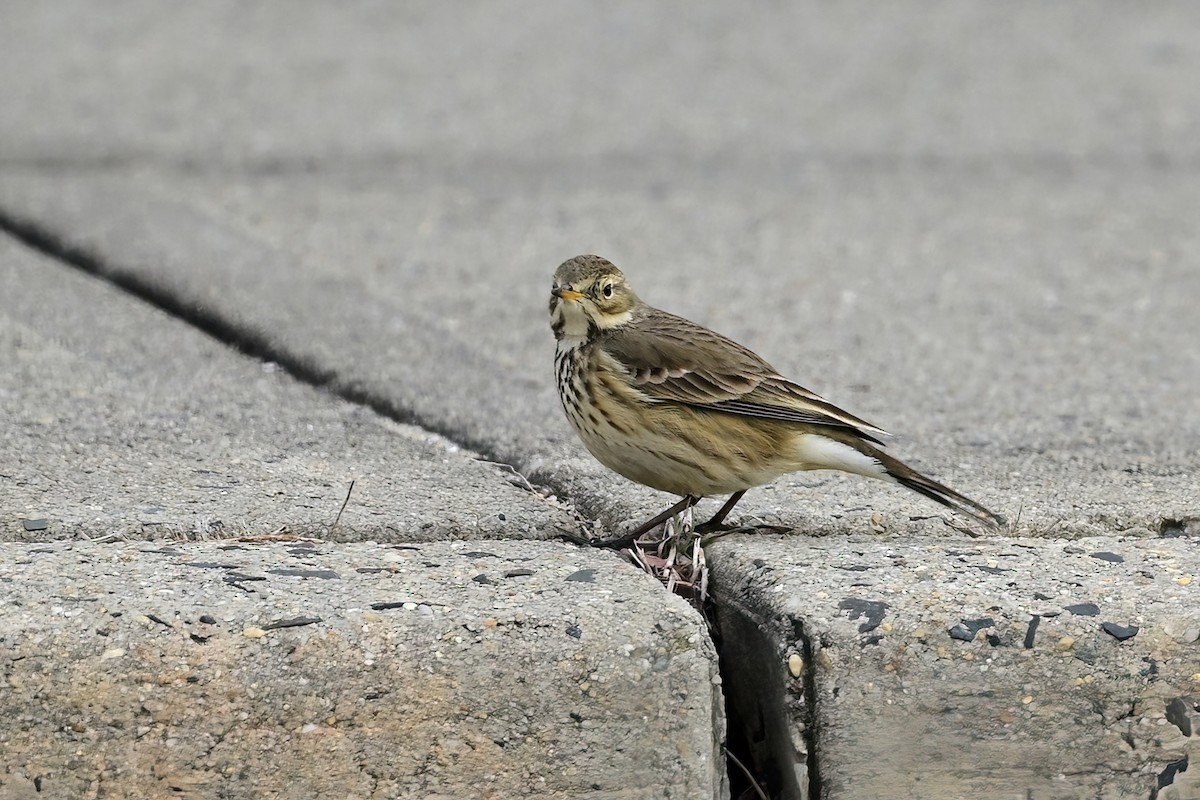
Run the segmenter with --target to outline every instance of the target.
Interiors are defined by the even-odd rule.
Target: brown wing
[[[876,435],[887,435],[885,431],[840,409],[812,392],[786,379],[761,358],[743,346],[690,321],[655,309],[647,308],[629,323],[605,333],[598,343],[605,352],[628,369],[634,386],[651,401],[673,401],[704,409],[785,422],[825,426],[848,430],[865,439],[879,443]]]

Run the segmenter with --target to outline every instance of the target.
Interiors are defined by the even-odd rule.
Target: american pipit
[[[557,346],[555,363],[558,393],[568,419],[590,452],[606,466],[630,480],[683,497],[681,501],[620,539],[634,539],[709,495],[731,495],[701,530],[716,530],[748,489],[765,484],[784,474],[802,470],[833,469],[897,483],[994,528],[1004,524],[1002,519],[976,502],[919,473],[880,449],[885,431],[846,412],[787,379],[752,351],[702,326],[645,304],[632,290],[621,271],[600,256],[582,255],[562,263],[554,275],[549,310]]]

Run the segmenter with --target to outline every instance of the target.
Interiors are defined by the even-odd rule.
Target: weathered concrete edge
[[[670,798],[727,797],[721,682],[704,624],[680,597],[664,597],[651,579],[612,555],[546,542],[510,541],[400,545],[214,541],[179,544],[0,543],[0,585],[7,586],[0,654],[5,723],[0,729],[0,794],[36,780],[55,796],[78,796],[97,777],[128,797],[151,796],[155,777],[218,790],[221,797],[279,796],[279,771],[298,770],[313,796],[330,796],[335,779],[371,775],[376,797],[407,797],[427,780],[469,794],[489,786],[493,770],[498,792],[526,789],[545,797],[595,796],[617,798],[654,787]],[[251,782],[227,771],[239,761],[257,764]]]
[[[881,618],[863,622],[858,608],[840,612],[841,619],[805,612],[809,605],[835,605],[846,584],[813,583],[820,599],[798,593],[802,587],[789,579],[789,566],[767,553],[755,558],[754,536],[716,546],[717,551],[733,547],[709,561],[730,714],[730,743],[747,749],[759,773],[772,781],[785,798],[888,797],[858,783],[847,792],[846,779],[853,781],[856,767],[840,760],[861,746],[860,758],[871,758],[861,725],[847,724],[847,717],[874,715],[861,699],[847,699],[846,683],[855,687],[878,682],[882,695],[876,690],[873,702],[889,702],[887,689],[900,673],[906,694],[930,692],[934,698],[943,692],[950,702],[977,695],[979,678],[974,666],[1000,644],[986,627],[971,646],[953,631],[931,629],[929,635],[960,647],[938,656],[948,668],[938,668],[923,679],[920,661],[904,661],[904,642],[911,633],[896,629],[892,648],[876,646]],[[1078,620],[1092,632],[1073,644],[1072,637],[1046,642],[1044,629],[1038,649],[1067,655],[1060,675],[1042,674],[1053,659],[1029,659],[1008,666],[1036,689],[1021,702],[1042,698],[1047,710],[1035,711],[1029,732],[1059,728],[1062,740],[1043,740],[1038,760],[1053,764],[1058,759],[1069,782],[1032,765],[1009,763],[1010,772],[985,759],[1003,751],[1010,737],[994,738],[995,728],[973,727],[973,719],[957,734],[965,753],[977,742],[977,755],[988,767],[976,784],[958,786],[970,796],[1000,796],[987,793],[1038,775],[1033,797],[1091,797],[1097,785],[1106,787],[1104,797],[1194,797],[1189,792],[1198,773],[1186,774],[1190,753],[1192,762],[1200,761],[1200,612],[1186,606],[1161,617],[1162,610],[1150,611],[1141,626],[1152,656],[1168,655],[1167,662],[1150,657],[1136,661],[1136,652],[1114,645],[1120,631],[1107,635],[1099,631],[1105,613],[1084,608],[1065,613],[1046,603],[1047,613]],[[1113,697],[1134,696],[1137,710],[1097,707],[1094,733],[1088,733],[1084,718],[1059,720],[1052,699],[1056,687],[1087,689],[1094,674],[1111,676]],[[1200,574],[1192,539],[1131,539],[1124,542],[1131,550],[1153,550],[1179,554],[1176,581],[1186,592],[1195,574]],[[1063,549],[1099,548],[1093,557],[1104,563],[1123,542],[1112,538],[1017,543],[1018,548],[1046,547],[1041,568],[1053,576]],[[897,542],[821,541],[822,554],[850,565],[898,549]],[[1100,604],[1130,615],[1142,590],[1101,579],[1100,591],[1110,592]],[[1123,745],[1114,735],[1128,715],[1138,740],[1123,734],[1136,750],[1106,766],[1102,752],[1112,758]],[[892,734],[904,738],[903,729],[947,728],[947,722],[908,716],[899,728],[879,717]],[[889,594],[888,620],[895,614],[921,617],[914,601]],[[1039,615],[1035,614],[1026,631],[1024,648],[1030,648]],[[942,590],[953,596],[953,584],[934,583],[928,587],[934,597]],[[1081,698],[1059,704],[1065,712],[1079,714]],[[1012,654],[1036,655],[1022,647],[1021,640],[1006,643]],[[1082,782],[1072,788],[1071,771],[1086,763]],[[905,778],[921,775],[921,762],[909,762]],[[1003,708],[1005,700],[987,701],[978,710]],[[1012,636],[1011,626],[997,616],[1003,638]],[[954,797],[927,787],[930,797]],[[1090,735],[1097,754],[1088,757]],[[802,552],[800,560],[813,559],[814,553]],[[803,538],[791,546],[805,551]],[[836,562],[821,566],[837,572]],[[910,550],[921,543],[903,542]]]

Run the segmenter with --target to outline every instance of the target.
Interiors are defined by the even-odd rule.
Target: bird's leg
[[[657,526],[665,522],[684,510],[693,506],[701,499],[697,496],[685,495],[680,501],[663,512],[654,517],[631,532],[620,536],[601,540],[594,540],[590,543],[595,547],[609,547],[618,548],[625,547],[631,544],[637,539]]]
[[[734,493],[716,513],[712,518],[695,529],[698,533],[705,533],[723,529],[729,526],[723,525],[723,521],[729,513],[740,500],[747,490],[741,490]]]

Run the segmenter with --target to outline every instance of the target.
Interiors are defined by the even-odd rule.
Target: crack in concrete
[[[398,423],[410,425],[440,436],[460,447],[481,455],[488,462],[505,466],[520,480],[513,484],[526,489],[540,499],[537,487],[545,487],[559,497],[577,506],[569,478],[559,478],[536,469],[536,482],[529,480],[535,473],[522,471],[521,460],[498,452],[490,445],[449,426],[431,420],[410,408],[404,407],[361,386],[353,376],[344,376],[334,369],[320,366],[304,355],[290,350],[266,335],[236,321],[218,310],[202,306],[193,299],[131,271],[69,241],[67,237],[34,220],[14,214],[11,210],[0,207],[0,229],[27,247],[62,264],[103,281],[193,327],[222,345],[262,362],[275,364],[289,377]]]
[[[200,331],[221,344],[249,357],[275,364],[290,377],[346,401],[367,408],[392,421],[416,426],[484,456],[488,461],[511,469],[519,481],[509,481],[539,497],[528,477],[487,446],[445,426],[433,424],[416,413],[359,387],[333,370],[316,365],[311,360],[274,342],[267,336],[227,318],[218,311],[203,307],[178,294],[135,273],[107,263],[103,258],[71,243],[64,237],[33,221],[16,217],[0,208],[0,229],[24,245],[64,265],[104,281]],[[571,495],[566,482],[542,474],[538,480],[559,496],[570,499]]]
[[[818,800],[823,797],[823,785],[819,753],[820,742],[819,729],[819,716],[817,712],[816,654],[817,650],[803,620],[797,617],[792,617],[794,640],[800,643],[801,656],[803,660],[802,685],[804,712],[804,724],[803,737],[805,745],[808,774],[808,782],[806,800]]]
[[[756,605],[740,584],[727,586],[714,582],[713,593],[721,595],[716,611],[718,649],[725,690],[729,745],[772,796],[797,800],[818,800],[826,794],[820,763],[819,739],[821,734],[817,712],[817,662],[819,647],[803,619],[791,617],[791,630],[781,628],[782,620],[771,623],[755,611]],[[799,675],[785,667],[787,652],[778,650],[783,641],[795,644],[794,652],[801,660]],[[799,747],[804,749],[803,762],[797,759]],[[731,778],[738,773],[731,765]]]
[[[1070,175],[1084,170],[1117,173],[1132,171],[1175,174],[1200,170],[1200,153],[1181,153],[1158,150],[1129,151],[1109,150],[1073,154],[1044,149],[982,150],[953,154],[930,150],[889,150],[877,149],[841,150],[814,148],[775,152],[769,157],[731,154],[727,149],[700,150],[693,155],[660,146],[633,150],[613,148],[589,156],[593,162],[606,164],[608,174],[645,175],[648,167],[669,174],[695,171],[703,164],[707,175],[785,176],[816,167],[850,172],[915,170],[971,175],[992,174],[1001,168],[1013,173]],[[541,183],[547,174],[575,173],[579,154],[570,151],[544,152],[524,156],[510,152],[482,151],[463,157],[460,150],[431,147],[375,147],[359,153],[330,151],[313,153],[294,152],[245,157],[215,150],[200,157],[160,149],[125,145],[91,153],[33,152],[0,155],[0,169],[55,174],[116,173],[149,166],[161,172],[197,176],[294,176],[330,174],[369,174],[400,169],[434,173],[429,164],[438,163],[437,176],[454,181],[477,180],[482,171],[509,181],[520,175]]]
[[[230,319],[216,310],[200,306],[192,300],[133,272],[107,262],[104,258],[75,245],[37,222],[15,216],[9,210],[0,208],[0,229],[27,247],[72,268],[104,281],[202,332],[221,344],[251,358],[276,365],[291,378],[370,410],[392,421],[415,426],[443,437],[457,445],[480,454],[491,461],[504,462],[487,444],[462,436],[461,432],[434,423],[415,412],[357,386],[352,378],[346,378],[333,369],[320,366],[304,355],[292,351],[259,332]]]

